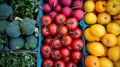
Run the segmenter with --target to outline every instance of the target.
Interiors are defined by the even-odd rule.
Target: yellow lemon
[[[105,52],[104,46],[99,42],[91,42],[93,43],[88,43],[86,46],[87,52],[95,56],[103,56]]]
[[[95,24],[91,26],[89,30],[91,34],[92,35],[96,37],[97,37],[101,38],[103,35],[104,37],[104,35],[106,32],[105,27],[103,25],[99,24]]]
[[[84,19],[87,24],[95,24],[97,21],[97,16],[93,13],[86,13]]]
[[[120,60],[113,62],[114,66],[115,67],[120,67]]]
[[[106,34],[102,37],[101,41],[104,45],[108,47],[112,47],[116,45],[117,43],[117,37],[113,34]]]
[[[108,58],[112,60],[112,61],[116,61],[120,59],[120,47],[119,46],[116,46],[109,48],[107,54]]]
[[[117,38],[117,45],[120,46],[120,34]]]
[[[84,35],[86,40],[90,42],[97,41],[101,40],[100,39],[100,38],[95,37],[90,34],[89,29],[91,28],[87,28],[86,30],[85,28]]]
[[[112,34],[119,35],[120,33],[120,28],[119,24],[115,23],[109,23],[107,26],[107,32]]]
[[[113,67],[113,64],[111,60],[105,57],[101,57],[100,59],[99,57],[100,63],[100,67]]]
[[[84,5],[84,9],[86,12],[90,12],[94,11],[95,7],[95,5],[93,1],[85,1]]]

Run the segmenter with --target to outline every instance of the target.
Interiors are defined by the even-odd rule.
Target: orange
[[[106,4],[106,1],[96,1],[95,6],[95,10],[98,12],[105,12],[106,6],[105,8]]]
[[[100,67],[100,61],[98,57],[91,55],[90,55],[86,57],[85,60],[85,67]]]

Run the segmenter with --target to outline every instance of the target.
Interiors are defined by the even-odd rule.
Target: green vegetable
[[[19,22],[18,21],[14,21],[10,23],[9,23],[6,28],[6,34],[12,38],[16,38],[20,36],[21,34],[20,27],[19,26]]]
[[[33,34],[35,30],[35,26],[36,22],[34,20],[27,18],[25,18],[21,23],[20,21],[20,26],[21,30],[23,33],[24,34],[29,35]]]
[[[1,51],[4,47],[4,45],[0,43],[0,49]]]
[[[11,49],[14,50],[18,50],[24,47],[24,42],[25,42],[23,38],[16,38],[14,39],[10,39],[10,44],[9,44]]]
[[[3,67],[37,67],[37,58],[36,53],[30,53],[26,52],[20,53],[13,52],[11,53],[4,53],[0,54],[0,66]]]
[[[0,33],[4,34],[5,32],[5,30],[6,26],[10,23],[7,21],[3,20],[1,21],[0,22]]]
[[[35,36],[31,35],[32,36],[29,36],[26,38],[25,49],[30,50],[31,49],[35,49],[37,46],[37,38]]]
[[[3,49],[4,45],[7,45],[8,43],[8,36],[5,34],[0,34],[0,49]]]
[[[11,7],[8,5],[4,3],[3,3],[1,4],[0,5],[0,20],[5,20],[12,15],[12,7]]]

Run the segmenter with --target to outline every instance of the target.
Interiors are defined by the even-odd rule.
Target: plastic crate
[[[41,9],[40,8],[38,14],[38,18],[39,32],[39,36],[40,40],[39,38],[39,43],[38,50],[39,48],[38,53],[38,65],[36,66],[41,67],[42,61],[43,59],[40,53],[40,49],[42,45],[42,42],[44,38],[41,33],[41,28],[42,26],[40,20],[42,17],[43,16],[44,16],[43,10]],[[82,30],[82,39],[84,42],[84,46],[85,44],[85,43],[84,32],[83,34],[85,27],[86,29],[86,25],[84,21],[85,20],[80,20],[79,23],[79,25]],[[84,59],[87,54],[86,52],[86,48],[85,45],[82,51],[83,55],[81,61],[80,59],[80,63],[82,64],[82,67],[84,67]],[[44,3],[44,1],[42,0],[40,0],[40,5],[38,6],[42,7]]]

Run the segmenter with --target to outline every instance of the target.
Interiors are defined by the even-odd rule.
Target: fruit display
[[[40,12],[44,12],[39,16],[41,16],[40,20],[41,30],[40,28],[41,38],[42,36],[43,40],[41,40],[41,46],[40,48],[41,58],[43,58],[42,62],[41,60],[41,67],[47,67],[45,66],[52,67],[76,67],[80,66],[80,64],[84,62],[84,58],[83,60],[84,55],[83,53],[84,43],[82,39],[82,25],[81,27],[80,22],[84,17],[84,13],[82,9],[83,9],[83,1],[79,0],[46,0],[41,2],[45,3],[39,8],[43,11]]]
[[[86,46],[85,45],[86,49],[86,52],[87,54],[85,58],[85,67],[120,67],[120,62],[119,64],[120,58],[120,45],[119,47],[120,41],[119,43],[120,39],[120,0],[85,0],[84,3],[84,9],[86,14],[85,14],[84,18],[86,27],[85,26],[84,32],[85,42],[84,42]]]

